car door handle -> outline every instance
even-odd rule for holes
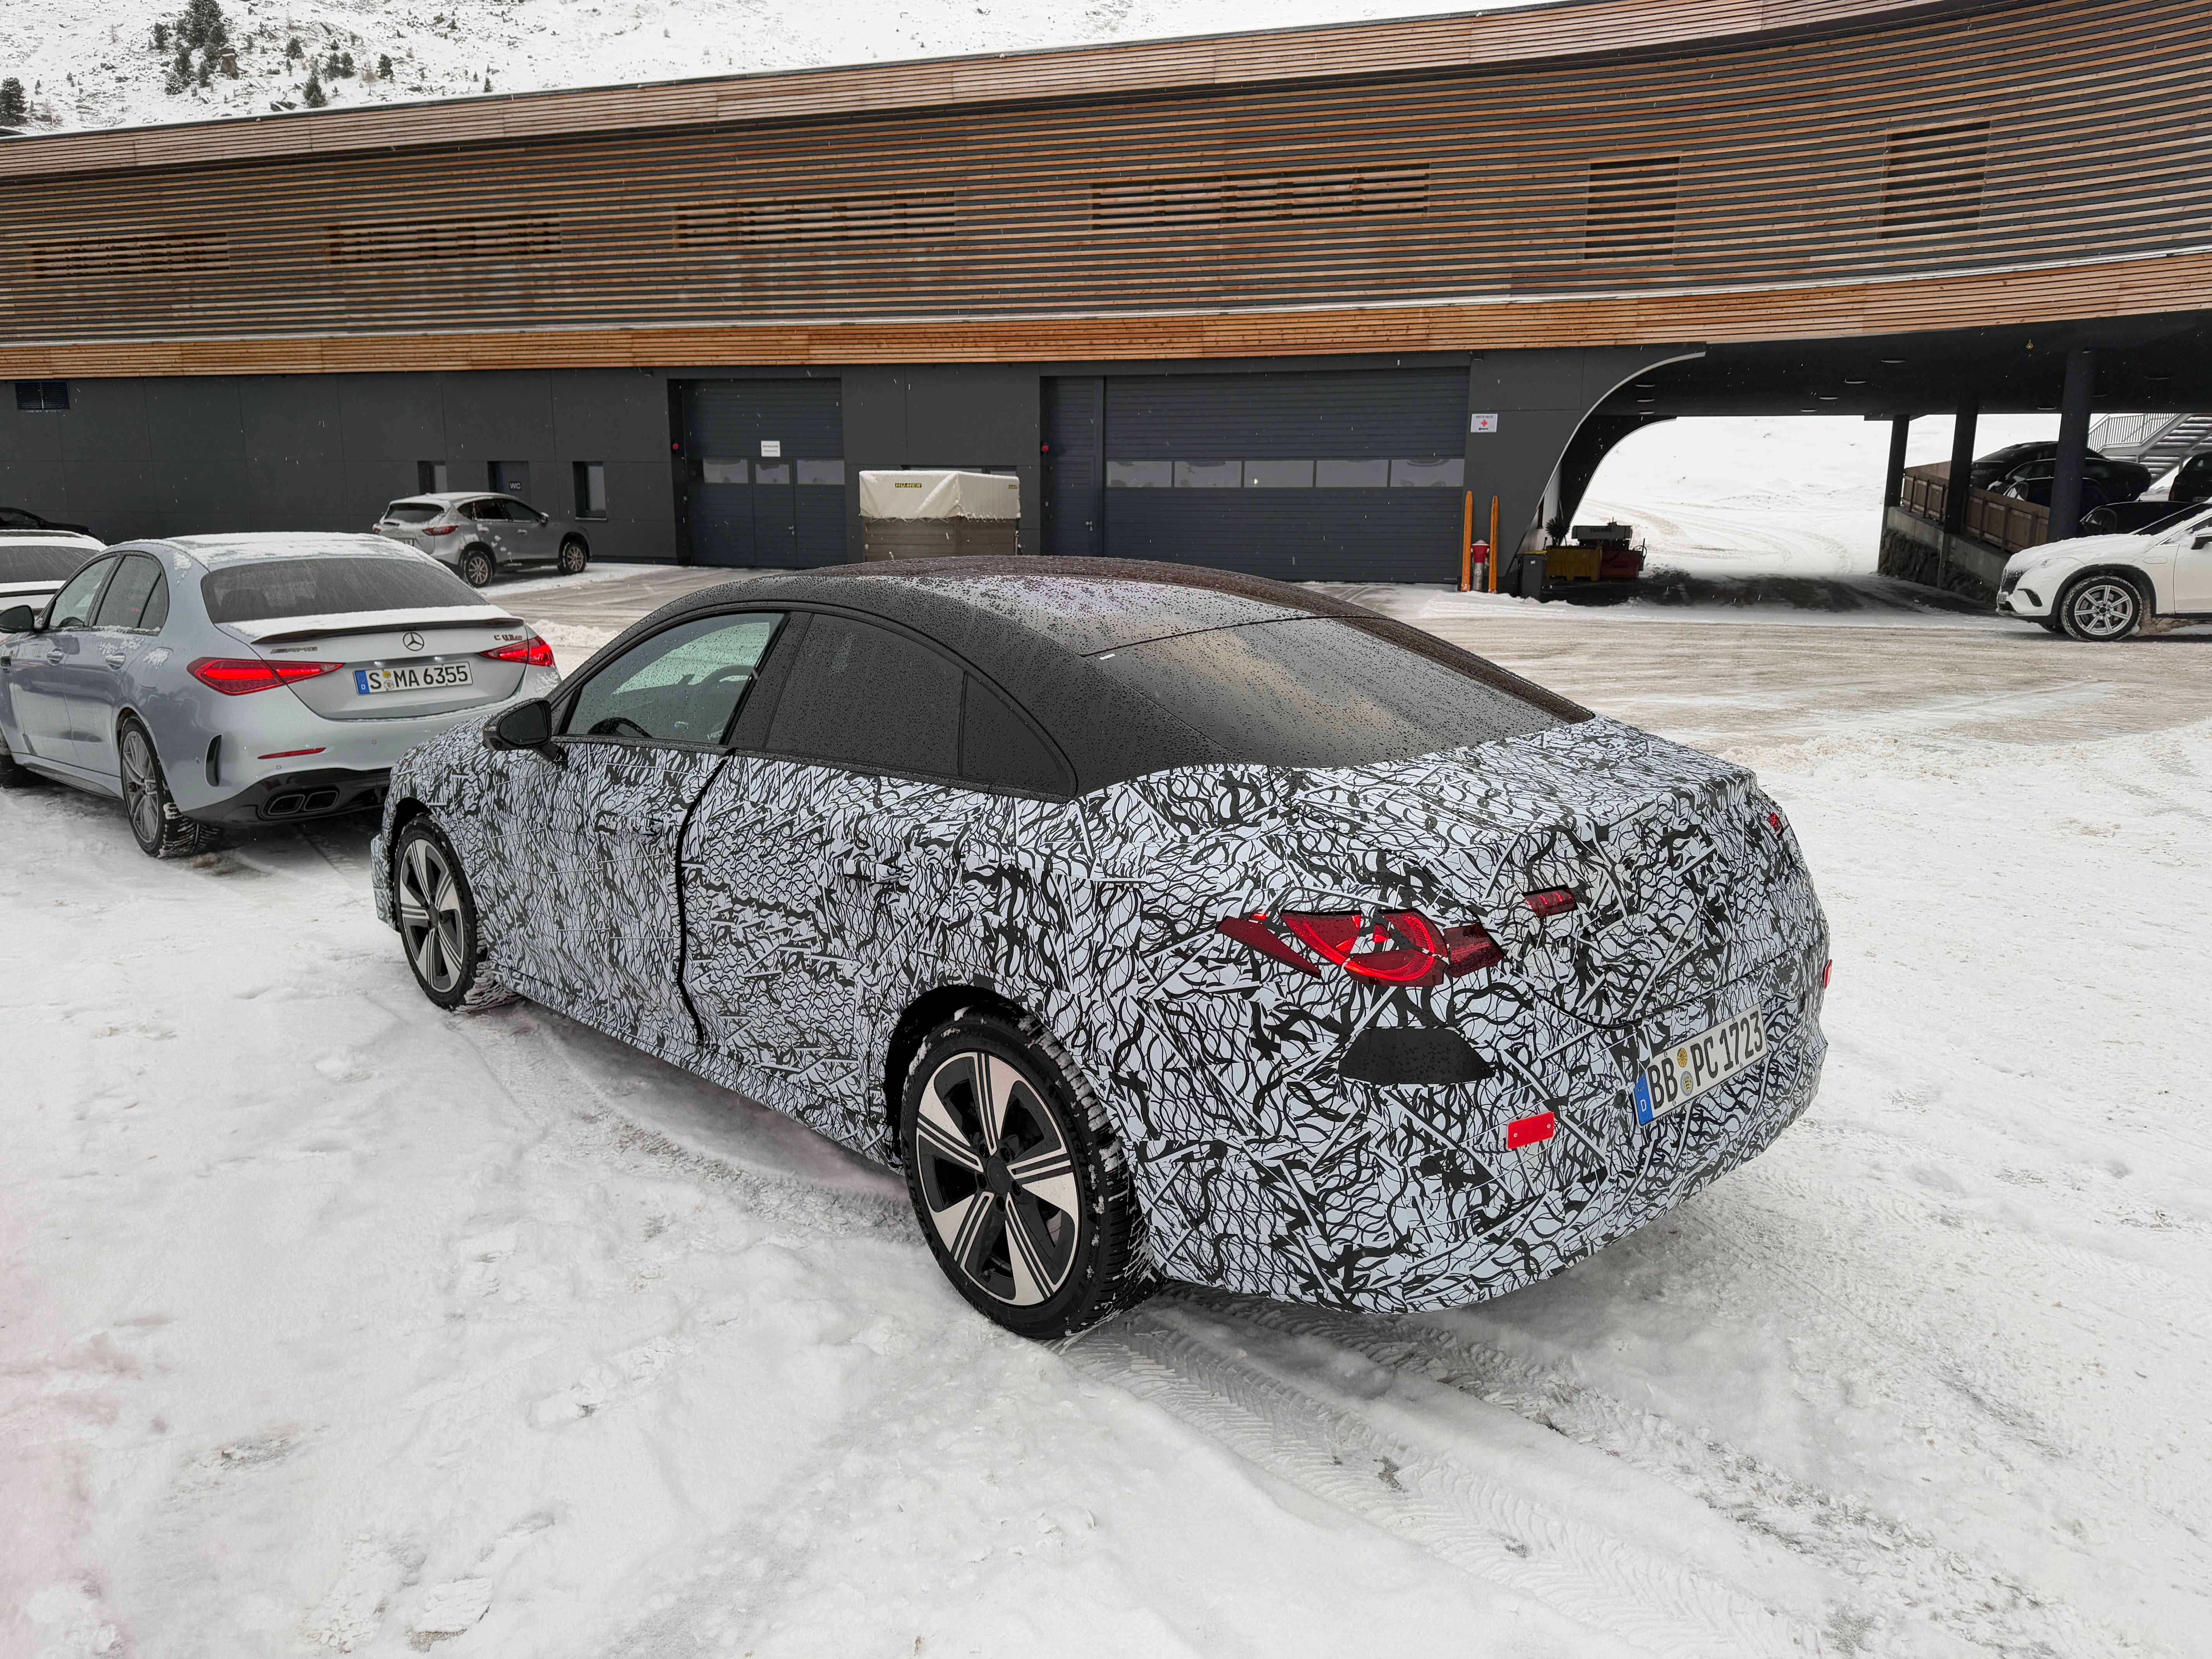
[[[115,651],[105,654],[105,660],[111,668],[121,668],[128,659],[129,654],[128,651]]]
[[[65,653],[58,648],[51,649],[46,659],[46,663],[51,665],[58,665],[64,660]]]

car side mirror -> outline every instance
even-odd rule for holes
[[[2191,549],[2201,550],[2212,545],[2212,530],[2203,530],[2199,532],[2191,538]],[[0,627],[8,626],[8,617],[15,615],[17,611],[12,611],[0,617]],[[18,611],[24,609],[19,606]]]
[[[485,729],[487,746],[495,750],[534,750],[550,760],[562,758],[552,741],[552,710],[549,701],[540,698],[520,703],[494,719]]]
[[[18,605],[0,611],[0,633],[38,632],[40,625],[39,613],[30,605]]]

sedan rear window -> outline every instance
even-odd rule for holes
[[[1396,624],[1311,617],[1221,629],[1144,642],[1091,658],[1100,667],[1171,711],[1240,761],[1281,766],[1330,767],[1413,757],[1544,730],[1581,715],[1582,711],[1482,659],[1427,639],[1401,640]]]
[[[393,558],[363,556],[271,558],[219,568],[201,578],[201,592],[211,622],[228,623],[420,608],[481,607],[484,601],[455,575],[433,561],[412,556]]]
[[[66,578],[82,564],[92,550],[80,547],[21,546],[0,545],[0,581],[60,580]]]
[[[427,523],[444,514],[446,509],[442,504],[432,502],[399,501],[389,505],[385,514],[386,521],[406,524]]]

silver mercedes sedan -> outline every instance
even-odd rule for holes
[[[179,857],[212,847],[222,826],[289,823],[371,807],[380,802],[392,763],[409,748],[519,697],[544,696],[558,679],[550,647],[520,619],[482,600],[438,562],[373,535],[277,532],[134,541],[100,551],[45,603],[0,608],[0,787],[49,779],[124,800],[138,845],[152,857]]]
[[[401,498],[390,502],[372,528],[377,533],[423,551],[455,570],[472,587],[484,587],[497,571],[526,565],[552,563],[564,574],[580,574],[591,557],[589,542],[578,521],[553,518],[516,496],[489,492],[446,492]]]

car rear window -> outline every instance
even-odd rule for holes
[[[86,562],[93,549],[78,547],[23,546],[0,546],[0,580],[15,581],[57,580],[64,580]]]
[[[211,622],[238,623],[290,617],[432,607],[480,607],[483,601],[453,574],[424,557],[332,556],[266,559],[227,566],[210,572],[201,579],[201,592]]]
[[[406,524],[427,523],[442,515],[446,509],[441,503],[402,501],[391,504],[386,509],[385,517],[387,521]]]
[[[1581,710],[1491,664],[1437,641],[1399,638],[1396,623],[1310,617],[1228,628],[1147,641],[1091,658],[1103,670],[1168,708],[1240,761],[1273,765],[1330,767],[1413,757],[1544,730],[1583,715]]]

